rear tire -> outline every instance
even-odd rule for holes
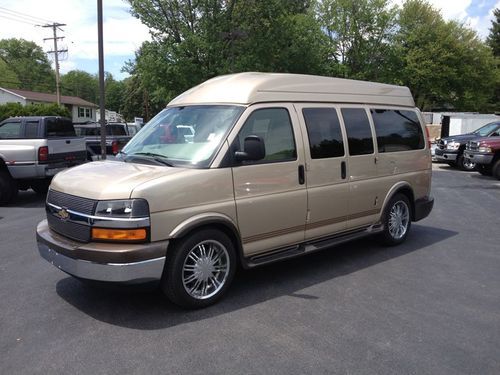
[[[411,220],[412,214],[410,202],[406,195],[399,193],[392,197],[387,205],[382,218],[382,222],[384,226],[383,232],[379,234],[378,239],[383,245],[390,246],[394,246],[404,242],[411,228]]]
[[[0,171],[0,205],[4,205],[9,203],[11,201],[17,196],[18,190],[17,183],[10,175],[7,171]]]
[[[214,303],[222,297],[230,286],[236,270],[236,255],[233,243],[228,236],[219,230],[207,228],[191,234],[172,244],[167,253],[167,259],[162,279],[162,290],[171,301],[179,306],[192,309],[205,307]]]

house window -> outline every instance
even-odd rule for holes
[[[78,117],[83,118],[92,118],[92,109],[88,108],[78,107]]]

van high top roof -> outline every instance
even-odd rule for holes
[[[266,73],[246,72],[216,77],[196,86],[176,97],[168,105],[173,106],[196,104],[250,104],[266,102],[324,102],[393,105],[412,107],[416,106],[408,87],[354,80],[308,75],[273,73]]]

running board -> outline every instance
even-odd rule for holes
[[[246,268],[251,268],[266,264],[274,263],[274,262],[304,255],[338,245],[346,242],[375,234],[383,231],[383,225],[379,224],[374,225],[352,231],[347,232],[337,235],[305,242],[301,244],[283,248],[260,254],[244,259],[244,261]]]

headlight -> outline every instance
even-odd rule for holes
[[[492,153],[492,151],[491,147],[484,146],[480,146],[478,149],[479,152],[486,153]]]
[[[103,217],[108,218],[134,218],[149,217],[149,207],[147,201],[143,199],[129,199],[127,200],[121,200],[99,201],[96,208],[95,216]]]
[[[446,144],[446,148],[449,150],[456,150],[460,147],[460,143],[458,142],[451,141]]]

